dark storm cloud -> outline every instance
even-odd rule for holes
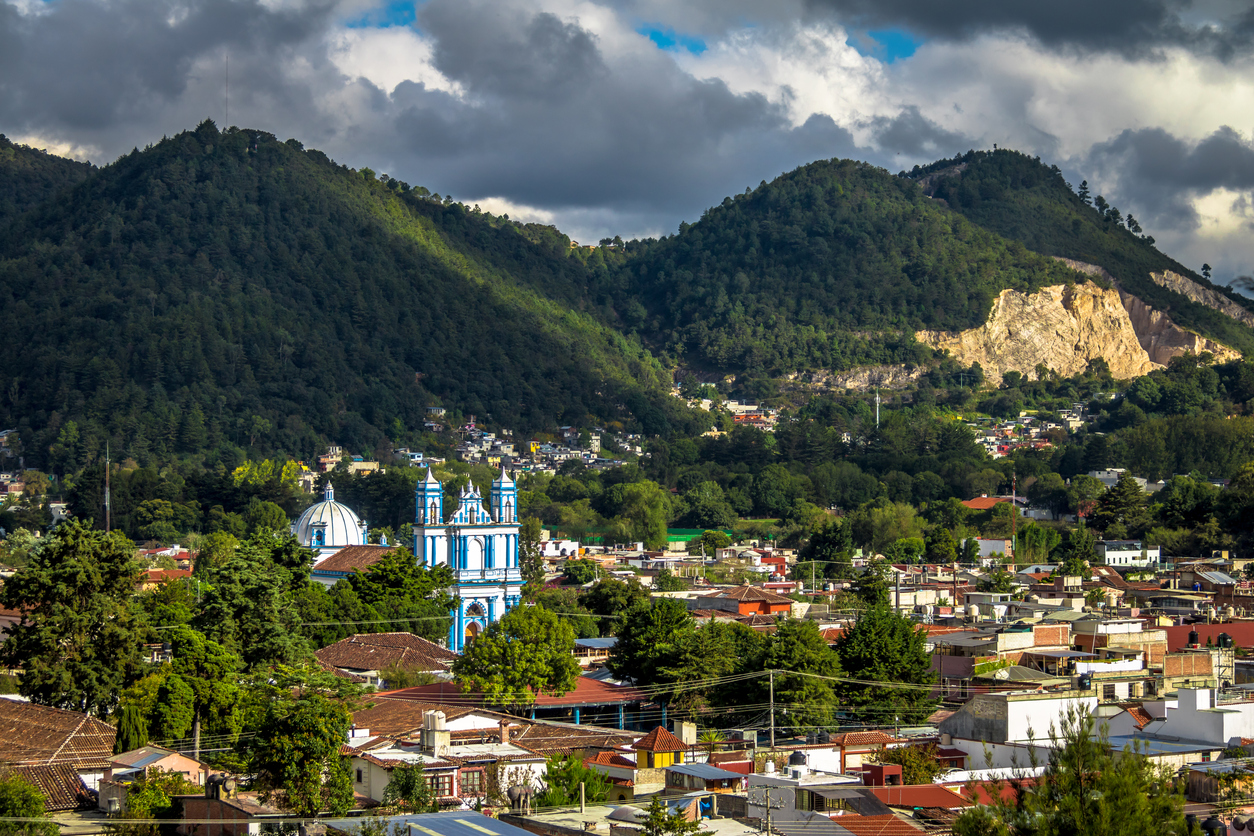
[[[912,157],[939,158],[953,155],[974,146],[972,140],[964,135],[946,130],[922,115],[917,106],[910,105],[894,118],[881,117],[874,119],[871,124],[875,141],[883,151],[904,154]]]
[[[820,0],[807,0],[807,5],[814,14],[833,14],[851,25],[869,28],[900,27],[927,38],[958,40],[989,32],[1023,31],[1051,48],[1074,48],[1132,53],[1155,47],[1180,45],[1212,52],[1224,57],[1248,50],[1254,18],[1246,9],[1225,17],[1200,22],[1188,14],[1193,4],[1190,0],[1051,0],[1047,2],[1017,2],[1010,0]]]
[[[825,117],[815,117],[793,128],[784,109],[758,94],[735,94],[721,80],[695,80],[662,51],[606,56],[590,32],[546,13],[530,14],[491,3],[433,0],[419,14],[419,27],[435,39],[434,64],[466,92],[461,98],[406,82],[394,91],[398,143],[393,148],[403,167],[438,161],[439,181],[456,196],[500,195],[532,206],[595,207],[610,201],[624,211],[652,205],[669,222],[692,214],[732,193],[816,158],[853,155],[858,151],[849,133]]]
[[[1194,229],[1199,221],[1190,200],[1221,188],[1242,191],[1254,190],[1254,147],[1232,128],[1224,127],[1198,142],[1186,142],[1160,128],[1126,130],[1107,142],[1093,146],[1088,155],[1090,164],[1108,180],[1116,180],[1119,198],[1141,207],[1139,214],[1146,219],[1181,229]]]
[[[110,130],[125,120],[146,121],[152,110],[175,103],[186,93],[196,59],[211,51],[231,50],[243,58],[236,70],[241,89],[268,84],[268,73],[249,78],[247,57],[260,51],[274,57],[324,28],[329,3],[309,5],[299,10],[269,11],[257,2],[218,0],[189,4],[157,0],[117,0],[113,2],[62,0],[26,16],[7,3],[0,3],[0,118],[11,133],[17,128],[61,132]]]

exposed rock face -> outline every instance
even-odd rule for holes
[[[833,374],[821,371],[813,373],[811,383],[821,389],[849,389],[857,391],[867,391],[875,388],[888,389],[902,389],[913,385],[925,371],[924,367],[900,365],[876,365],[859,367],[844,372]]]
[[[1199,335],[1176,326],[1166,314],[1152,308],[1138,298],[1120,290],[1118,292],[1142,347],[1154,364],[1164,366],[1174,357],[1189,353],[1200,354],[1208,351],[1220,362],[1241,358],[1241,353]]]
[[[1185,277],[1171,271],[1165,271],[1161,273],[1150,273],[1150,277],[1155,283],[1179,293],[1196,302],[1225,314],[1250,327],[1254,327],[1254,313],[1220,293],[1205,287]]]
[[[1117,283],[1115,277],[1102,267],[1088,263],[1058,256],[1053,256],[1054,260],[1058,261],[1066,265],[1072,269],[1083,274],[1098,277],[1112,283]]]
[[[1066,377],[1083,372],[1092,359],[1103,358],[1116,378],[1129,378],[1143,375],[1158,367],[1143,348],[1118,291],[1087,283],[1070,286],[1057,284],[1030,295],[1008,289],[999,294],[986,325],[961,332],[919,331],[915,339],[936,348],[947,351],[964,365],[979,362],[987,377],[997,382],[1006,371],[1018,371],[1031,375],[1039,363]]]
[[[1138,298],[1120,289],[1114,276],[1100,266],[1061,257],[1054,258],[1081,273],[1102,278],[1115,286],[1119,291],[1121,301],[1128,313],[1141,345],[1155,364],[1165,366],[1172,358],[1189,352],[1197,354],[1209,351],[1220,362],[1241,357],[1239,352],[1177,326],[1166,313],[1152,308]],[[1254,324],[1254,315],[1216,293],[1174,273],[1167,273],[1183,285],[1179,287],[1163,283],[1162,274],[1150,274],[1155,282],[1202,302],[1182,290],[1186,286],[1199,293],[1217,297],[1251,318],[1249,324]]]

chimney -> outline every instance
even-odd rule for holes
[[[697,744],[697,727],[695,723],[687,721],[676,721],[676,735],[683,743],[691,746]]]
[[[510,730],[511,728],[508,720],[502,719],[499,724],[500,728],[500,744],[510,744]]]

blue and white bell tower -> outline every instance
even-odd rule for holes
[[[481,496],[472,484],[459,495],[457,507],[446,521],[444,515],[442,486],[429,469],[426,478],[417,486],[415,497],[414,554],[426,566],[447,565],[452,569],[456,580],[453,591],[460,599],[459,607],[450,613],[453,622],[450,628],[449,648],[458,652],[472,639],[520,602],[522,583],[519,564],[519,524],[517,520],[517,488],[504,469],[490,488],[490,507],[485,507]]]

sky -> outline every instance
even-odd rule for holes
[[[1254,4],[1229,0],[776,0],[199,0],[0,0],[0,132],[18,141],[100,164],[209,119],[298,139],[353,168],[368,167],[487,210],[555,225],[579,241],[669,234],[726,197],[819,158],[857,158],[896,171],[993,144],[1034,154],[1136,218],[1162,249],[1196,270],[1208,262],[1220,284],[1254,271]]]

